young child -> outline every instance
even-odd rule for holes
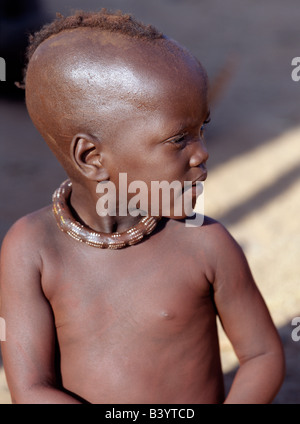
[[[1,250],[1,314],[6,324],[6,341],[2,343],[3,362],[13,403],[101,403],[105,404],[180,403],[270,403],[280,387],[284,372],[284,361],[281,343],[264,302],[253,280],[245,258],[239,246],[219,223],[206,217],[202,226],[187,228],[184,214],[177,216],[171,200],[169,214],[160,209],[158,216],[151,216],[149,205],[146,216],[120,212],[133,198],[133,193],[119,199],[121,172],[127,176],[127,185],[140,180],[147,186],[150,205],[152,181],[180,181],[182,188],[187,180],[195,184],[205,179],[208,155],[203,138],[203,126],[208,121],[207,79],[204,69],[191,53],[150,26],[145,26],[129,16],[102,11],[95,13],[78,12],[67,18],[59,17],[33,37],[28,53],[29,60],[26,76],[26,104],[32,120],[66,171],[70,179],[54,195],[52,205],[24,217],[14,224],[6,236]],[[225,400],[216,324],[218,315],[239,359],[240,366],[228,395]],[[99,186],[108,182],[116,186],[116,204],[107,215],[98,214]],[[191,188],[194,203],[196,188]]]

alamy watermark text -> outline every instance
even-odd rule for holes
[[[0,317],[0,341],[6,341],[6,324],[4,318]]]
[[[294,57],[292,60],[291,65],[294,66],[293,71],[292,69],[291,77],[293,81],[298,82],[300,79],[300,57]]]
[[[6,63],[4,58],[0,57],[0,81],[6,81]]]
[[[292,320],[291,325],[295,327],[292,331],[291,336],[293,341],[297,342],[300,341],[300,317],[294,317]]]

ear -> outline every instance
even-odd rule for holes
[[[102,158],[101,145],[99,141],[91,136],[86,134],[77,134],[72,140],[70,148],[71,157],[77,169],[88,179],[100,182],[101,181],[108,180],[109,176],[107,170],[103,166],[102,162]]]

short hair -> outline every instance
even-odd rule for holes
[[[61,31],[84,27],[94,28],[98,28],[102,30],[126,35],[132,38],[150,40],[165,38],[164,34],[159,31],[152,25],[146,25],[139,21],[130,14],[123,14],[120,10],[113,12],[104,8],[97,12],[86,12],[81,10],[77,11],[72,15],[65,17],[57,12],[56,19],[52,22],[43,26],[40,30],[29,36],[29,44],[26,51],[26,63],[24,71],[24,81],[25,79],[28,64],[35,51],[41,43],[51,36],[60,33]]]

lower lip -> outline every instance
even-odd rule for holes
[[[192,186],[192,196],[195,197],[199,195],[199,189],[198,191],[196,186]]]
[[[193,185],[188,188],[182,190],[182,193],[186,192],[187,190],[191,191],[193,197],[197,196],[198,197],[203,191],[203,186],[201,189],[197,183],[200,182],[200,180],[195,184]],[[202,179],[201,181],[202,182]]]

